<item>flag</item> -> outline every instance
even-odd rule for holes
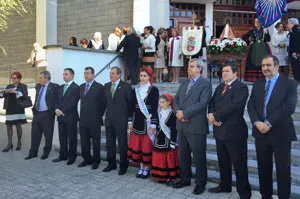
[[[265,28],[267,28],[273,24],[275,22],[283,17],[287,12],[287,4],[286,0],[256,0],[255,8],[257,12],[257,17],[258,19]]]

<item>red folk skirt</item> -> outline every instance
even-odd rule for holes
[[[175,180],[179,175],[179,164],[178,149],[177,147],[168,152],[159,152],[153,151],[152,160],[152,178],[156,180],[162,181]]]
[[[245,81],[254,82],[258,80],[259,79],[263,78],[264,76],[261,70],[262,69],[246,69],[244,75],[244,79]]]
[[[150,167],[152,162],[152,150],[153,146],[148,134],[140,135],[131,132],[129,136],[129,142],[128,146],[127,159],[134,164],[138,164],[143,163],[146,167]]]

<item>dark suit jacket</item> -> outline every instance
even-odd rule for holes
[[[176,125],[177,131],[189,132],[199,134],[207,134],[209,133],[207,117],[207,109],[212,93],[212,87],[209,81],[200,77],[194,84],[186,97],[186,91],[190,80],[188,79],[182,84],[180,86],[174,99],[174,111],[181,110],[183,111],[185,119],[190,120],[187,122],[182,122],[177,119]]]
[[[127,128],[128,119],[128,115],[131,107],[132,107],[132,89],[130,85],[121,80],[120,81],[115,91],[115,93],[113,99],[111,93],[111,88],[112,84],[113,83],[109,82],[104,85],[105,89],[107,104],[106,114],[105,121],[105,126],[109,126],[112,125],[116,127],[123,128]]]
[[[217,121],[222,123],[221,127],[213,126],[214,132],[214,138],[221,140],[239,140],[244,139],[248,137],[248,128],[243,116],[244,115],[244,111],[248,96],[248,87],[244,84],[239,81],[240,80],[235,80],[230,86],[222,96],[222,92],[225,86],[225,83],[221,83],[216,89],[210,102],[208,110],[208,113],[212,113]]]
[[[89,127],[95,125],[103,125],[103,115],[106,108],[106,104],[104,86],[97,82],[95,80],[89,89],[86,95],[84,97],[85,86],[86,88],[86,83],[81,84],[80,87],[80,101],[81,99],[80,108],[80,126]]]
[[[131,35],[126,35],[125,37],[118,46],[116,50],[116,52],[119,52],[123,46],[124,48],[123,55],[125,60],[132,60],[134,61],[139,59],[139,52],[138,52],[140,45],[141,47],[140,38],[134,34],[129,34]]]
[[[46,103],[49,111],[53,112],[54,115],[55,113],[55,108],[57,101],[57,92],[59,85],[51,82],[50,81],[47,88],[46,97]],[[32,109],[32,110],[34,114],[37,110],[36,109],[36,103],[38,98],[39,92],[41,88],[41,84],[36,84],[35,91],[36,89],[36,94],[35,99],[36,99]]]
[[[267,106],[267,115],[266,119],[272,126],[269,132],[265,134],[260,133],[256,127],[253,127],[253,136],[257,139],[266,139],[272,144],[279,144],[286,141],[291,141],[296,140],[296,135],[292,117],[291,116],[295,111],[297,100],[297,84],[294,80],[281,76],[280,75],[274,87]],[[264,99],[264,92],[266,81],[265,79],[261,79],[256,81],[253,87],[249,102],[248,103],[248,112],[253,125],[256,121],[264,121],[265,119],[263,115]]]
[[[58,89],[58,95],[56,107],[55,109],[59,109],[65,114],[57,118],[58,121],[63,121],[69,123],[73,123],[78,121],[79,120],[78,109],[78,103],[80,96],[80,88],[77,84],[73,82],[68,88],[64,96],[63,93],[63,92],[65,84],[61,85]]]
[[[18,103],[7,102],[10,100],[16,101],[17,99],[15,94],[12,94],[4,93],[3,97],[5,98],[4,100],[3,109],[8,109],[8,104],[10,104],[12,103],[13,106],[18,106],[13,108],[15,109],[13,110],[18,110],[22,112],[22,109],[24,112],[24,110]],[[17,91],[20,91],[23,95],[23,97],[27,97],[28,95],[27,85],[20,83],[19,83],[17,87]],[[12,84],[10,84],[6,86],[6,89],[9,89],[14,88],[14,85]]]
[[[300,53],[300,25],[299,27],[295,25],[292,29],[292,32],[290,32],[290,36],[289,51],[289,56],[292,56],[292,53]]]

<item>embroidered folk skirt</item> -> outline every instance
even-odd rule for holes
[[[152,149],[153,147],[150,139],[148,135],[149,134],[139,135],[132,132],[131,132],[129,136],[129,140],[127,156],[128,160],[134,164],[138,164],[142,163],[147,167],[151,166],[152,162]]]
[[[177,147],[168,152],[161,152],[153,151],[152,160],[152,178],[156,180],[162,181],[175,180],[179,175],[179,164],[178,149]]]

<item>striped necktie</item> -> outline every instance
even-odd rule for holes
[[[194,80],[192,79],[191,78],[186,91],[186,97],[187,95],[191,89],[194,83]]]
[[[264,114],[264,117],[266,117],[266,109],[267,103],[266,102],[268,94],[270,87],[271,80],[268,80],[267,83],[267,85],[265,89],[264,96],[264,112],[263,110]]]
[[[225,84],[225,85],[222,91],[222,94],[223,96],[229,87],[229,84]]]

